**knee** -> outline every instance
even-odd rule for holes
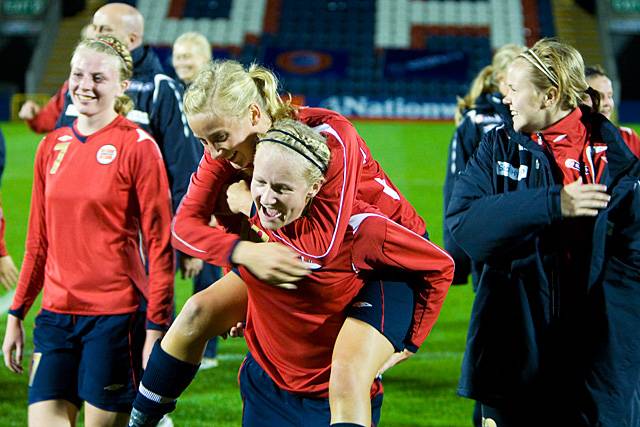
[[[195,294],[187,300],[175,322],[183,331],[192,334],[198,334],[203,332],[205,328],[207,311],[205,308],[205,304],[199,294]]]
[[[333,360],[331,365],[330,384],[330,393],[333,398],[342,398],[350,396],[363,390],[367,392],[370,388],[374,377],[369,375],[364,375],[360,367],[355,360]]]

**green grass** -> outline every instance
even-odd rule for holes
[[[471,401],[456,397],[455,390],[460,367],[472,296],[470,286],[453,287],[445,303],[441,317],[424,347],[413,359],[394,368],[385,375],[385,402],[382,414],[382,426],[470,426]],[[441,244],[442,204],[442,191],[448,143],[453,130],[453,123],[414,123],[358,122],[357,127],[390,177],[426,220],[433,240]],[[242,340],[227,340],[220,344],[221,364],[219,368],[201,372],[180,400],[177,409],[171,416],[177,426],[239,426],[242,408],[237,385],[237,371],[246,347]],[[22,260],[31,187],[34,153],[40,137],[30,132],[21,123],[3,123],[1,127],[7,140],[8,159],[2,185],[3,204],[7,220],[7,239],[9,250],[18,265]],[[27,374],[19,376],[0,368],[0,426],[26,426],[26,406]],[[31,355],[33,320],[40,302],[36,302],[25,323],[27,334],[26,354]],[[177,279],[176,290],[178,306],[182,305],[191,292],[191,283]],[[0,330],[4,332],[7,315],[0,315]],[[29,362],[25,357],[25,368]]]

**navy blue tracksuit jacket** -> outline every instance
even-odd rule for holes
[[[485,263],[473,307],[458,393],[491,406],[532,403],[547,425],[618,427],[628,424],[633,393],[640,379],[640,204],[639,163],[621,139],[617,128],[600,115],[584,112],[583,121],[591,131],[592,141],[606,142],[608,165],[601,179],[613,199],[595,218],[562,219],[560,201],[562,175],[550,154],[524,135],[502,125],[488,133],[456,182],[446,216],[446,223],[455,239],[473,259]],[[564,272],[566,248],[585,256],[584,269]],[[582,236],[570,233],[572,229],[582,230]]]
[[[456,176],[465,169],[467,163],[477,148],[483,136],[489,131],[502,124],[505,120],[510,121],[510,112],[502,102],[502,94],[496,93],[494,94],[483,94],[475,100],[476,107],[465,112],[461,122],[456,129],[449,146],[449,152],[443,192],[444,202],[444,212],[446,213],[453,189]],[[477,282],[482,268],[482,263],[473,262],[460,246],[456,243],[448,229],[445,225],[443,226],[443,236],[445,249],[454,258],[456,269],[453,284],[466,284],[470,273],[472,274],[474,290],[477,286]]]
[[[180,84],[165,74],[157,57],[150,47],[142,46],[130,51],[134,62],[134,71],[130,86],[126,93],[134,101],[134,109],[126,116],[153,136],[161,150],[169,180],[174,213],[188,188],[191,174],[196,170],[204,148],[194,137],[187,123],[182,104],[183,90]],[[72,125],[78,114],[67,90],[63,111],[56,124],[56,128]]]

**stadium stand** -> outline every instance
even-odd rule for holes
[[[550,8],[531,0],[433,0],[427,1],[405,0],[344,0],[313,2],[301,2],[296,0],[218,1],[196,0],[139,0],[136,5],[148,21],[146,38],[158,51],[168,66],[169,44],[182,32],[193,30],[205,33],[214,46],[214,56],[233,57],[245,63],[255,61],[267,64],[279,74],[287,91],[305,97],[310,104],[345,103],[349,98],[354,105],[370,102],[363,109],[390,109],[386,101],[394,99],[396,110],[402,110],[401,102],[420,105],[426,101],[452,103],[455,95],[464,93],[471,78],[490,61],[493,48],[509,42],[522,43],[532,40],[542,34],[549,35],[552,29],[539,23],[550,21],[541,14],[550,12]],[[408,109],[420,109],[414,105]]]
[[[171,75],[170,46],[179,35],[190,30],[204,33],[212,44],[215,58],[236,58],[244,63],[257,62],[266,64],[279,75],[286,91],[305,98],[307,103],[328,106],[354,116],[446,119],[452,118],[455,96],[465,93],[468,84],[481,68],[489,63],[494,49],[506,43],[531,43],[539,37],[553,35],[552,0],[335,0],[319,1],[279,0],[136,0],[128,2],[139,9],[146,19],[145,41],[154,47]],[[86,9],[75,17],[62,20],[63,28],[66,21],[74,20],[73,32],[95,8],[96,1],[88,1]],[[53,80],[63,81],[64,77],[48,71],[47,89]]]

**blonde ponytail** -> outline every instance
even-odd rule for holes
[[[255,83],[258,90],[264,101],[264,105],[271,118],[275,120],[294,117],[294,109],[290,104],[290,100],[284,101],[277,92],[278,84],[276,76],[269,70],[256,64],[252,64],[249,68],[248,73]]]
[[[231,60],[217,60],[209,63],[200,71],[185,93],[184,101],[185,113],[191,115],[207,112],[219,117],[227,117],[238,118],[246,114],[250,105],[255,103],[269,115],[272,120],[295,116],[295,110],[291,105],[280,98],[277,91],[278,81],[271,71],[255,64],[251,65],[247,71],[239,62]]]
[[[465,112],[467,110],[475,107],[475,101],[481,94],[495,92],[497,89],[493,81],[493,68],[491,64],[483,68],[474,79],[468,92],[463,98],[457,97],[457,108],[455,114],[455,122],[457,126],[460,123]]]
[[[114,110],[120,115],[126,116],[134,107],[134,102],[128,95],[124,94],[117,97],[114,104]]]

